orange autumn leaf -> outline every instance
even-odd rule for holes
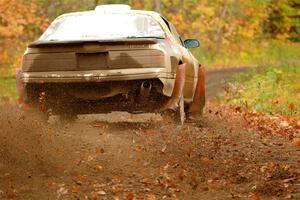
[[[300,138],[294,138],[292,142],[294,146],[299,147],[300,147]]]
[[[78,193],[78,189],[75,185],[73,186],[72,187],[71,192],[74,193]]]
[[[294,103],[290,103],[289,106],[288,106],[291,111],[293,111],[297,108],[296,107]]]
[[[257,194],[253,195],[250,199],[251,200],[261,200],[260,196]]]
[[[126,197],[127,200],[133,200],[134,198],[134,194],[131,192],[127,194]]]

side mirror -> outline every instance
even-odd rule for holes
[[[184,44],[186,48],[195,48],[200,46],[200,42],[196,39],[188,39],[184,41]]]

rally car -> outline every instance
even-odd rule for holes
[[[49,27],[38,40],[28,45],[23,57],[21,68],[17,72],[17,85],[20,102],[35,107],[39,107],[42,112],[62,115],[67,113],[73,115],[93,113],[105,113],[115,111],[125,111],[133,113],[148,112],[172,112],[182,125],[185,118],[185,112],[189,116],[198,116],[202,114],[205,103],[205,81],[204,68],[188,49],[200,46],[197,39],[182,39],[173,25],[157,12],[131,9],[129,5],[102,5],[91,11],[63,14],[53,21]]]

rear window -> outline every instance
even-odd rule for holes
[[[87,13],[67,16],[61,17],[54,21],[40,38],[39,41],[57,41],[90,40],[104,40],[124,38],[147,37],[155,37],[164,38],[165,34],[161,26],[155,19],[150,16],[142,14],[124,14],[106,13],[108,14],[94,12],[92,13]]]

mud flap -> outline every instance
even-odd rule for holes
[[[189,116],[190,114],[202,116],[203,112],[203,109],[205,105],[205,67],[200,64],[199,66],[198,75],[198,79],[196,88],[192,103],[189,108],[188,113]]]
[[[175,82],[171,97],[168,99],[163,108],[164,110],[168,110],[168,109],[172,110],[176,110],[179,106],[179,102],[181,97],[183,97],[183,91],[185,83],[186,68],[186,64],[185,63],[177,66]]]

